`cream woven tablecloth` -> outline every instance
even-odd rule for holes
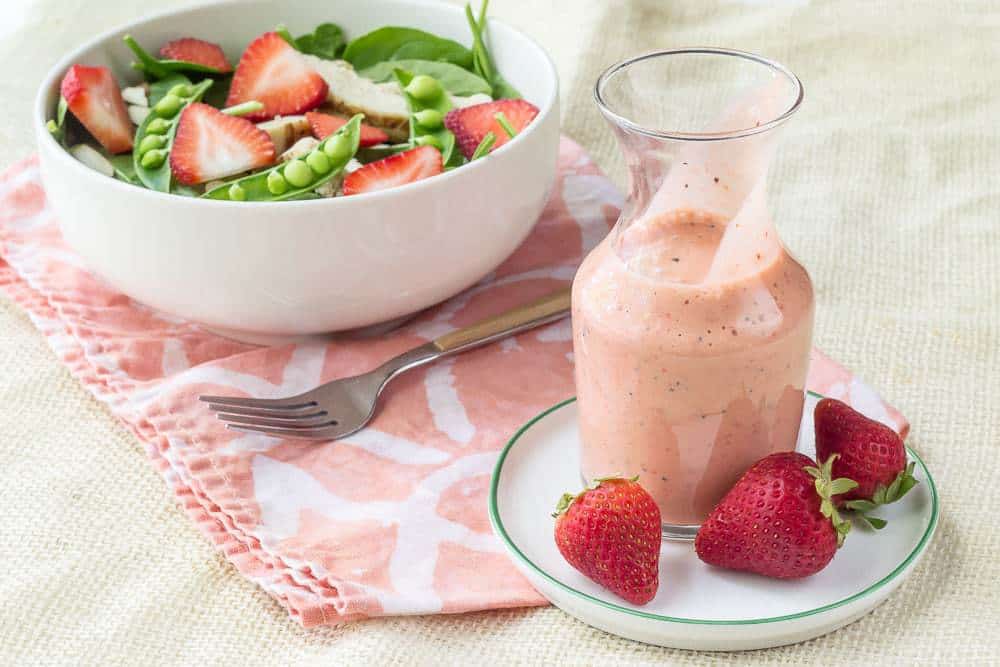
[[[813,273],[818,299],[817,344],[867,378],[913,421],[911,440],[937,477],[944,508],[937,536],[911,579],[874,614],[836,633],[798,646],[738,655],[695,654],[646,646],[597,632],[552,608],[365,621],[334,629],[304,631],[271,599],[228,566],[176,507],[134,438],[63,370],[21,312],[0,299],[0,664],[414,664],[583,664],[594,662],[797,664],[990,663],[1000,658],[1000,534],[995,527],[1000,488],[992,473],[1000,436],[1000,168],[1000,8],[992,2],[808,2],[774,2],[495,0],[492,13],[526,30],[550,50],[562,74],[565,128],[620,182],[622,170],[616,149],[591,102],[591,85],[602,66],[640,49],[708,43],[758,51],[788,64],[806,83],[806,104],[784,133],[785,145],[774,170],[772,203],[784,238]],[[37,81],[62,52],[101,30],[181,1],[6,0],[0,25],[0,165],[33,153],[28,113]]]

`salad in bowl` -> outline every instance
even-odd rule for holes
[[[337,23],[325,22],[297,37],[281,23],[261,33],[246,45],[236,62],[231,62],[220,44],[185,33],[158,44],[142,44],[128,33],[121,38],[134,57],[131,67],[143,76],[140,82],[120,81],[107,65],[72,64],[61,79],[59,101],[46,129],[79,161],[101,173],[134,186],[180,196],[239,202],[272,202],[349,196],[397,187],[468,165],[511,141],[533,121],[540,111],[500,74],[487,45],[485,0],[477,13],[465,6],[471,46],[412,27],[384,26],[352,37]]]
[[[264,342],[369,327],[399,320],[452,296],[488,276],[530,235],[555,185],[560,141],[558,75],[545,50],[527,35],[477,9],[428,0],[217,0],[146,17],[98,36],[66,54],[42,80],[35,103],[34,125],[47,204],[68,244],[86,268],[129,297],[168,314],[241,340]]]

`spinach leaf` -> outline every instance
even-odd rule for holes
[[[348,44],[342,58],[349,62],[358,70],[366,69],[384,61],[405,60],[413,59],[448,62],[472,70],[473,55],[467,48],[452,40],[445,39],[423,31],[410,28],[387,26],[358,37]]]
[[[475,94],[491,94],[492,88],[488,82],[480,77],[456,65],[447,62],[412,59],[388,61],[379,63],[358,72],[359,74],[376,82],[383,82],[392,79],[394,75],[394,69],[398,68],[414,74],[426,74],[438,80],[445,89],[453,95],[468,96]]]
[[[338,59],[346,46],[346,41],[342,27],[332,23],[323,23],[316,27],[313,33],[302,35],[297,38],[293,37],[285,26],[280,26],[275,30],[283,39],[302,53],[313,55],[323,59],[330,60]]]
[[[214,84],[204,96],[202,101],[207,104],[220,109],[225,108],[232,81],[232,74],[216,79]]]
[[[493,82],[493,97],[496,99],[519,99],[522,97],[518,90],[510,84],[497,73],[494,77]]]
[[[200,187],[189,186],[177,183],[174,183],[171,187],[170,193],[188,197],[199,197],[203,194]]]
[[[297,41],[299,48],[302,52],[312,54],[324,59],[332,60],[337,59],[346,47],[346,41],[342,28],[329,22],[318,26],[313,34],[300,37]]]
[[[473,45],[472,49],[473,63],[472,70],[491,84],[493,99],[517,98],[521,97],[520,93],[502,77],[496,69],[485,42],[486,24],[486,13],[489,0],[483,0],[480,9],[478,19],[473,15],[471,6],[467,4],[465,8],[466,17],[473,36]]]
[[[108,160],[112,165],[114,169],[114,176],[118,179],[137,186],[144,186],[139,180],[134,165],[132,153],[125,154],[108,156]]]

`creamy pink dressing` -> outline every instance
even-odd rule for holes
[[[743,258],[739,273],[713,271],[730,220],[701,210],[680,209],[639,220],[624,229],[617,240],[612,233],[584,260],[573,286],[573,331],[582,446],[583,473],[587,478],[634,473],[659,504],[665,524],[699,524],[749,465],[771,452],[794,449],[801,415],[813,324],[813,292],[807,273],[778,243],[769,224],[757,227],[760,246]]]

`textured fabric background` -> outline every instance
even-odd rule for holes
[[[993,406],[1000,388],[1000,59],[1000,10],[994,2],[912,0],[906,3],[789,1],[775,2],[495,0],[492,13],[526,30],[550,50],[562,73],[565,131],[583,144],[604,168],[621,180],[621,161],[591,101],[591,84],[602,66],[641,49],[702,43],[760,51],[789,65],[806,83],[806,105],[788,126],[773,177],[772,205],[785,241],[813,273],[818,299],[817,344],[866,378],[913,421],[909,444],[920,451],[937,478],[944,508],[937,536],[914,575],[883,607],[848,628],[802,645],[735,655],[696,654],[645,646],[597,632],[552,608],[367,621],[335,629],[303,631],[276,604],[224,562],[175,506],[135,440],[61,368],[22,313],[0,302],[0,664],[452,664],[583,664],[606,661],[665,664],[801,664],[994,663],[999,652],[1000,538],[994,518],[1000,491],[991,474],[1000,436],[1000,412]],[[5,3],[0,30],[0,102],[0,163],[7,164],[34,152],[28,119],[38,79],[64,50],[111,26],[147,13],[148,1],[16,0]],[[158,0],[156,11],[185,3]]]

